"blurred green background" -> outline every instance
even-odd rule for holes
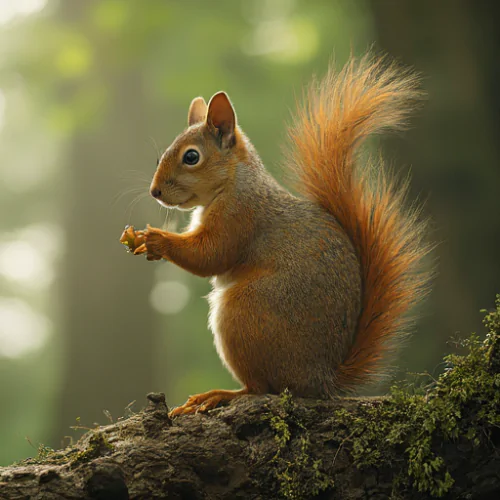
[[[165,391],[170,406],[182,403],[189,394],[216,388],[238,388],[219,362],[207,326],[209,283],[168,264],[129,256],[118,242],[124,224],[164,226],[180,229],[186,220],[176,213],[167,214],[147,193],[158,155],[184,126],[190,99],[201,94],[207,99],[216,91],[226,89],[235,104],[241,124],[271,170],[278,174],[290,111],[311,75],[324,73],[334,52],[337,64],[373,45],[421,71],[430,100],[414,119],[412,131],[381,142],[389,161],[402,172],[413,171],[412,197],[426,200],[425,214],[433,217],[431,239],[440,243],[435,254],[439,270],[432,295],[421,312],[415,335],[397,363],[401,372],[426,370],[437,375],[450,337],[480,329],[482,307],[490,307],[500,286],[500,247],[499,34],[489,2],[380,0],[335,1],[279,0],[177,0],[0,0],[0,465],[35,454],[40,442],[57,448],[77,435],[71,425],[91,426],[124,416],[128,404],[139,410],[148,391]]]

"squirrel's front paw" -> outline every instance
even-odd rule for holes
[[[160,229],[153,228],[148,225],[146,230],[138,231],[132,226],[127,226],[121,235],[120,242],[126,246],[128,251],[136,255],[146,254],[148,260],[159,260],[165,256],[165,238]]]
[[[159,260],[166,257],[166,239],[163,233],[160,229],[152,228],[148,223],[147,228],[144,232],[144,244],[142,245],[143,249],[140,247],[136,250],[138,251],[141,249],[141,253],[147,252],[147,260]]]

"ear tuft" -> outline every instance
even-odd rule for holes
[[[219,139],[222,147],[230,147],[234,144],[235,138],[236,116],[232,105],[226,93],[222,91],[215,94],[211,99],[208,105],[208,109],[206,121],[208,126]]]
[[[207,105],[203,97],[198,97],[193,99],[190,105],[188,113],[188,126],[191,126],[195,124],[200,123],[204,121],[207,114]]]

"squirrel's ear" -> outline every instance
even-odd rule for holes
[[[215,94],[211,99],[208,105],[208,111],[206,121],[208,126],[220,141],[221,147],[230,147],[234,145],[235,139],[236,116],[232,105],[226,93],[222,91]]]
[[[188,113],[188,125],[191,126],[198,123],[202,122],[205,118],[207,113],[207,105],[203,97],[198,97],[193,99],[190,105]]]

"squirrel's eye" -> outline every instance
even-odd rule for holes
[[[184,153],[183,160],[184,163],[191,166],[196,165],[199,161],[200,157],[199,152],[193,149],[190,149]]]

